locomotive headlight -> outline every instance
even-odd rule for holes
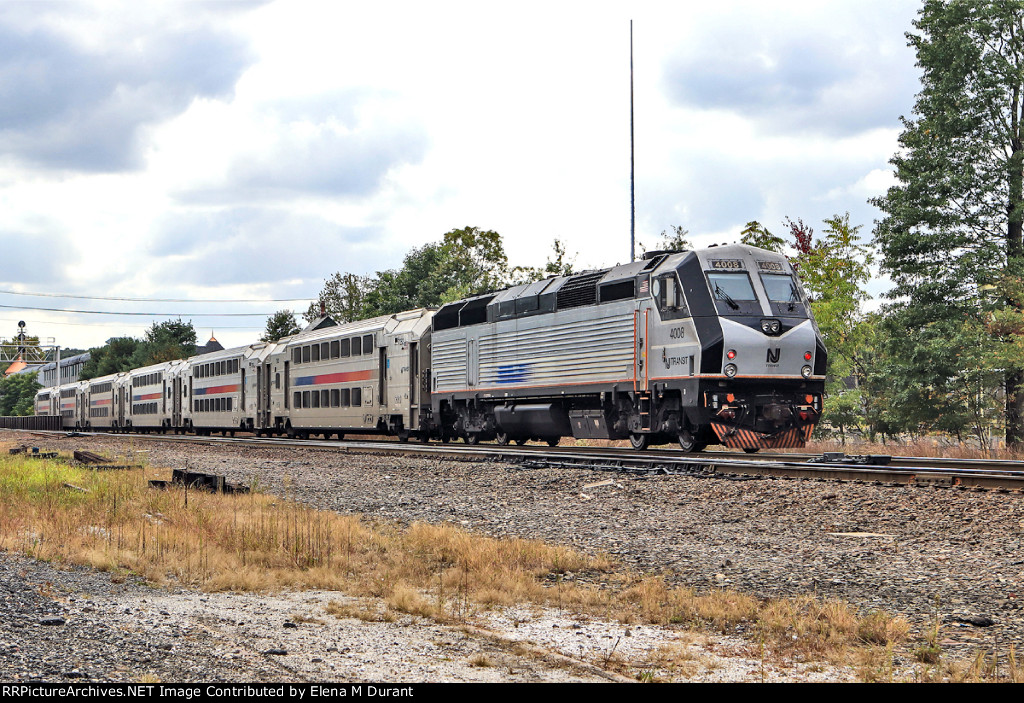
[[[735,350],[730,350],[726,353],[727,358],[731,360],[735,358],[737,354]]]
[[[736,364],[727,364],[724,368],[724,372],[727,377],[731,378],[736,375],[738,370]]]
[[[805,379],[810,377],[812,372],[812,368],[808,365],[804,365],[801,369],[801,374]]]

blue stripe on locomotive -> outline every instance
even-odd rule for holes
[[[497,383],[502,384],[522,383],[527,380],[530,375],[529,368],[530,364],[511,364],[497,367]]]

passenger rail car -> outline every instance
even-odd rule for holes
[[[430,372],[426,347],[429,342],[431,311],[415,310],[316,330],[280,340],[263,363],[260,431],[294,436],[325,435],[352,433],[384,433],[396,435],[403,439],[424,433],[421,415],[430,405],[423,400],[421,374]]]
[[[190,358],[183,364],[180,374],[181,381],[176,391],[182,400],[181,416],[174,425],[177,429],[193,431],[199,434],[209,434],[215,431],[225,432],[252,431],[255,427],[256,410],[253,388],[254,364],[250,360],[268,345],[261,343],[248,346],[216,351]]]
[[[567,277],[558,277],[445,305],[434,316],[432,339],[432,407],[441,437],[461,437],[471,443],[490,438],[502,443],[541,439],[553,444],[561,437],[629,439],[635,448],[671,440],[694,452],[713,442],[754,451],[762,447],[802,446],[819,418],[827,354],[809,312],[809,304],[786,257],[739,244],[692,252],[653,253],[643,261]]]
[[[180,387],[180,374],[184,361],[174,360],[129,371],[118,380],[115,401],[116,416],[113,425],[115,429],[164,432],[181,426],[181,395],[171,391]]]
[[[119,381],[126,374],[118,373],[88,380],[83,382],[86,386],[86,416],[81,426],[86,429],[112,429],[115,421],[115,400]]]

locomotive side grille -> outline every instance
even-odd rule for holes
[[[605,275],[606,271],[599,271],[579,275],[568,280],[557,292],[556,309],[562,309],[597,304],[597,281]]]

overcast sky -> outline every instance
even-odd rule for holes
[[[596,3],[246,2],[172,3],[6,2],[0,4],[0,303],[0,336],[13,336],[18,319],[28,322],[28,331],[68,347],[88,348],[118,335],[140,336],[156,318],[45,312],[24,307],[176,313],[191,317],[203,343],[213,331],[225,347],[256,341],[266,317],[200,317],[198,313],[269,313],[287,307],[303,311],[307,303],[126,302],[12,295],[5,291],[123,297],[207,300],[315,298],[325,278],[338,270],[366,274],[398,266],[407,250],[467,225],[500,231],[513,264],[542,265],[556,236],[564,241],[579,266],[604,267],[629,260],[629,20],[634,20],[637,237],[650,247],[671,225],[683,225],[697,245],[736,241],[743,225],[754,218],[781,235],[783,217],[800,218],[820,231],[823,218],[848,211],[867,239],[878,214],[866,201],[889,187],[901,116],[909,114],[919,84],[906,38],[919,3],[894,1],[804,2],[633,2],[612,10]]]

